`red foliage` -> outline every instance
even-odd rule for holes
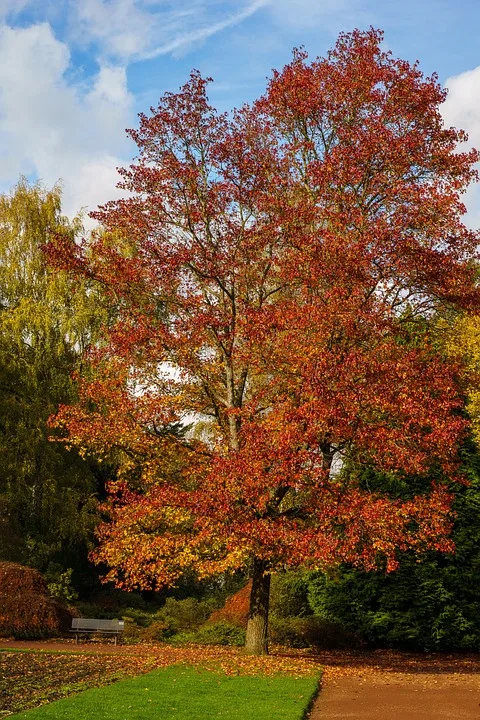
[[[250,597],[252,586],[252,581],[249,581],[245,586],[236,593],[228,597],[223,608],[215,611],[210,615],[208,622],[212,623],[222,621],[226,621],[246,628],[247,624],[250,605]]]
[[[72,613],[66,608],[49,596],[48,589],[45,581],[39,572],[31,568],[8,562],[0,562],[0,636],[7,637],[12,636],[18,638],[40,638],[58,635],[68,630],[71,626]]]
[[[369,569],[380,563],[393,570],[398,549],[450,549],[450,496],[439,474],[438,484],[405,502],[361,487],[354,469],[364,462],[393,473],[426,475],[434,467],[443,471],[445,479],[456,479],[457,451],[466,429],[456,366],[440,355],[425,326],[438,307],[478,307],[472,261],[479,237],[463,225],[461,194],[476,176],[477,151],[457,152],[465,133],[444,127],[438,107],[446,96],[437,81],[381,49],[382,34],[373,30],[342,35],[327,58],[309,62],[303,52],[273,77],[263,98],[227,118],[208,106],[205,81],[195,72],[178,94],[167,93],[150,116],[140,115],[140,128],[129,133],[139,147],[139,160],[121,172],[128,198],[108,203],[94,215],[106,228],[84,247],[58,243],[55,261],[101,281],[116,313],[81,385],[81,405],[62,408],[55,424],[64,428],[67,441],[85,451],[123,459],[119,479],[111,485],[110,521],[102,526],[97,558],[112,567],[109,578],[129,587],[172,583],[192,567],[201,576],[247,566],[254,557],[265,571],[306,562],[322,568],[345,560]],[[173,432],[175,425],[193,417],[204,423],[196,437]],[[347,476],[330,471],[336,452],[354,468]]]
[[[15,595],[22,593],[48,595],[48,590],[46,582],[42,576],[37,570],[14,563],[10,562],[0,562],[0,591],[2,594]]]

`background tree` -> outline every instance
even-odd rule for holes
[[[304,581],[307,586],[310,607],[318,617],[330,622],[336,622],[369,644],[378,647],[392,647],[409,650],[439,651],[478,650],[480,643],[480,592],[478,586],[478,577],[480,569],[480,536],[478,519],[480,506],[480,467],[478,449],[469,441],[462,450],[462,462],[468,484],[455,487],[453,508],[456,514],[452,538],[455,544],[455,553],[444,555],[431,550],[423,556],[420,563],[413,553],[406,552],[400,558],[400,567],[395,573],[387,574],[381,571],[366,573],[350,566],[343,566],[328,574],[313,574]],[[409,484],[396,482],[393,478],[380,475],[370,468],[363,470],[362,482],[372,487],[386,486],[403,496],[409,489]],[[411,485],[420,480],[411,479]]]
[[[0,197],[0,557],[5,560],[16,560],[44,571],[50,563],[57,563],[60,571],[87,556],[87,545],[91,544],[94,527],[98,519],[96,493],[97,483],[92,464],[81,459],[76,451],[70,452],[61,444],[48,442],[47,420],[61,402],[74,402],[75,386],[70,373],[79,366],[79,358],[94,336],[102,315],[94,290],[85,282],[73,284],[65,272],[53,270],[47,266],[42,248],[48,242],[51,233],[59,233],[73,241],[82,228],[78,219],[71,223],[61,214],[61,195],[59,186],[48,191],[39,184],[30,185],[23,178],[11,193]]]
[[[476,152],[457,152],[465,133],[444,128],[438,107],[446,95],[434,78],[425,79],[417,68],[382,51],[380,31],[342,35],[328,57],[309,63],[304,52],[296,52],[290,65],[275,73],[262,99],[226,117],[208,105],[205,81],[196,72],[178,94],[167,93],[149,117],[141,114],[139,131],[128,131],[139,147],[139,159],[121,174],[129,198],[109,203],[94,215],[107,229],[88,247],[58,242],[56,262],[101,281],[120,314],[92,361],[81,388],[82,407],[64,407],[57,418],[70,443],[96,454],[124,453],[123,476],[111,488],[111,520],[101,528],[99,558],[112,568],[107,577],[129,587],[170,583],[193,567],[200,577],[248,566],[253,578],[247,648],[254,652],[265,652],[270,572],[304,563],[323,569],[346,560],[367,570],[379,565],[395,569],[398,550],[448,549],[450,495],[442,479],[457,475],[456,453],[468,422],[462,417],[455,365],[440,355],[426,333],[424,344],[410,343],[410,326],[442,306],[474,307],[478,301],[470,263],[478,238],[463,225],[460,195],[475,176]],[[438,481],[405,500],[361,485],[355,476],[330,472],[335,455],[401,475],[425,475],[436,465]],[[202,434],[173,435],[171,429],[191,419],[202,421]]]

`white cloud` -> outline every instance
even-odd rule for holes
[[[126,163],[135,149],[125,138],[124,128],[135,124],[133,113],[134,100],[127,88],[126,67],[130,62],[148,59],[167,54],[179,55],[218,33],[239,24],[262,9],[268,10],[279,24],[310,28],[328,17],[345,16],[360,0],[186,0],[46,0],[42,6],[42,16],[49,19],[65,33],[65,41],[58,40],[48,22],[22,27],[11,27],[5,24],[24,9],[39,9],[38,0],[0,0],[0,190],[9,188],[21,173],[40,178],[48,185],[63,179],[65,212],[72,216],[82,205],[90,209],[120,194],[114,186],[118,178],[115,167]],[[87,78],[81,75],[81,68],[71,66],[70,48],[67,42],[88,51],[99,64],[99,69]]]
[[[475,147],[480,149],[480,65],[474,69],[449,78],[445,84],[449,92],[446,100],[441,108],[442,114],[446,125],[460,128],[466,131],[469,136],[468,147]],[[480,188],[477,184],[470,186],[464,198],[468,213],[466,221],[469,227],[480,228]]]
[[[13,184],[21,173],[37,176],[50,186],[62,178],[64,189],[64,212],[72,216],[84,205],[93,210],[98,204],[119,195],[114,186],[118,178],[115,167],[122,164],[122,156],[131,156],[131,149],[125,138],[124,127],[132,125],[132,99],[127,88],[125,69],[119,66],[103,65],[88,86],[81,83],[68,84],[65,75],[70,65],[70,53],[67,46],[54,37],[51,27],[46,22],[25,28],[11,28],[5,25],[0,28],[0,142],[3,149],[0,180],[4,188]]]
[[[63,203],[66,214],[73,215],[84,205],[90,210],[121,193],[115,187],[118,177],[115,167],[126,164],[134,151],[134,145],[125,138],[124,128],[135,124],[133,113],[134,100],[127,88],[126,66],[130,61],[145,59],[168,53],[180,53],[211,36],[246,19],[270,0],[64,0],[60,3],[47,0],[43,6],[43,16],[59,23],[66,33],[66,41],[58,40],[48,22],[32,24],[28,27],[10,27],[7,21],[29,6],[38,8],[36,0],[0,0],[0,190],[6,190],[14,184],[21,173],[40,178],[49,187],[61,178],[64,188]],[[88,77],[82,76],[80,68],[71,65],[71,53],[68,43],[87,49],[99,63],[99,70]]]
[[[152,15],[141,7],[133,0],[83,0],[79,2],[73,0],[71,7],[71,29],[74,40],[83,45],[88,46],[93,42],[100,45],[104,54],[117,57],[126,58],[133,56],[145,49],[149,44],[154,33],[154,23]]]
[[[469,134],[470,143],[475,146],[480,145],[480,65],[474,69],[464,72],[459,75],[448,78],[445,84],[448,89],[448,96],[442,106],[442,114],[445,120],[446,124],[465,129]]]
[[[118,158],[107,154],[103,154],[97,158],[89,157],[86,161],[79,163],[78,170],[74,178],[74,187],[70,188],[69,196],[71,197],[70,203],[72,210],[77,211],[82,207],[86,207],[92,210],[102,203],[120,196],[119,192],[114,188],[119,179],[116,168],[120,162]],[[73,202],[77,203],[79,199],[81,203],[74,206]],[[66,201],[68,199],[65,192]]]

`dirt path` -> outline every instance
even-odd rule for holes
[[[365,654],[332,653],[324,658],[325,668],[321,691],[310,716],[310,720],[480,720],[480,662],[478,658],[461,656],[416,656],[384,652]]]

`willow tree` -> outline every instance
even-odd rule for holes
[[[253,577],[247,649],[265,653],[270,575],[276,570],[305,564],[323,569],[345,560],[366,568],[396,568],[398,549],[449,548],[449,493],[440,481],[424,493],[402,500],[360,486],[354,477],[331,471],[335,455],[400,474],[425,473],[434,465],[452,479],[457,474],[456,452],[466,426],[454,367],[428,340],[422,345],[411,344],[406,326],[444,306],[474,307],[478,298],[470,265],[478,238],[462,224],[461,194],[475,176],[476,151],[459,152],[464,133],[443,126],[439,108],[446,95],[434,78],[424,78],[420,70],[380,49],[382,34],[373,30],[342,35],[328,57],[310,62],[303,51],[273,77],[261,99],[229,115],[218,115],[206,99],[207,82],[195,71],[178,93],[167,93],[130,135],[140,148],[137,160],[120,174],[127,198],[110,202],[93,215],[105,228],[91,245],[57,244],[56,263],[102,282],[119,312],[117,323],[106,330],[103,349],[94,354],[81,391],[83,406],[62,408],[57,420],[70,444],[101,455],[120,448],[125,456],[124,476],[111,486],[110,521],[102,526],[97,558],[111,566],[107,577],[126,587],[171,584],[189,569],[203,576],[248,567]],[[202,424],[202,433],[172,434],[169,429],[187,421]]]

